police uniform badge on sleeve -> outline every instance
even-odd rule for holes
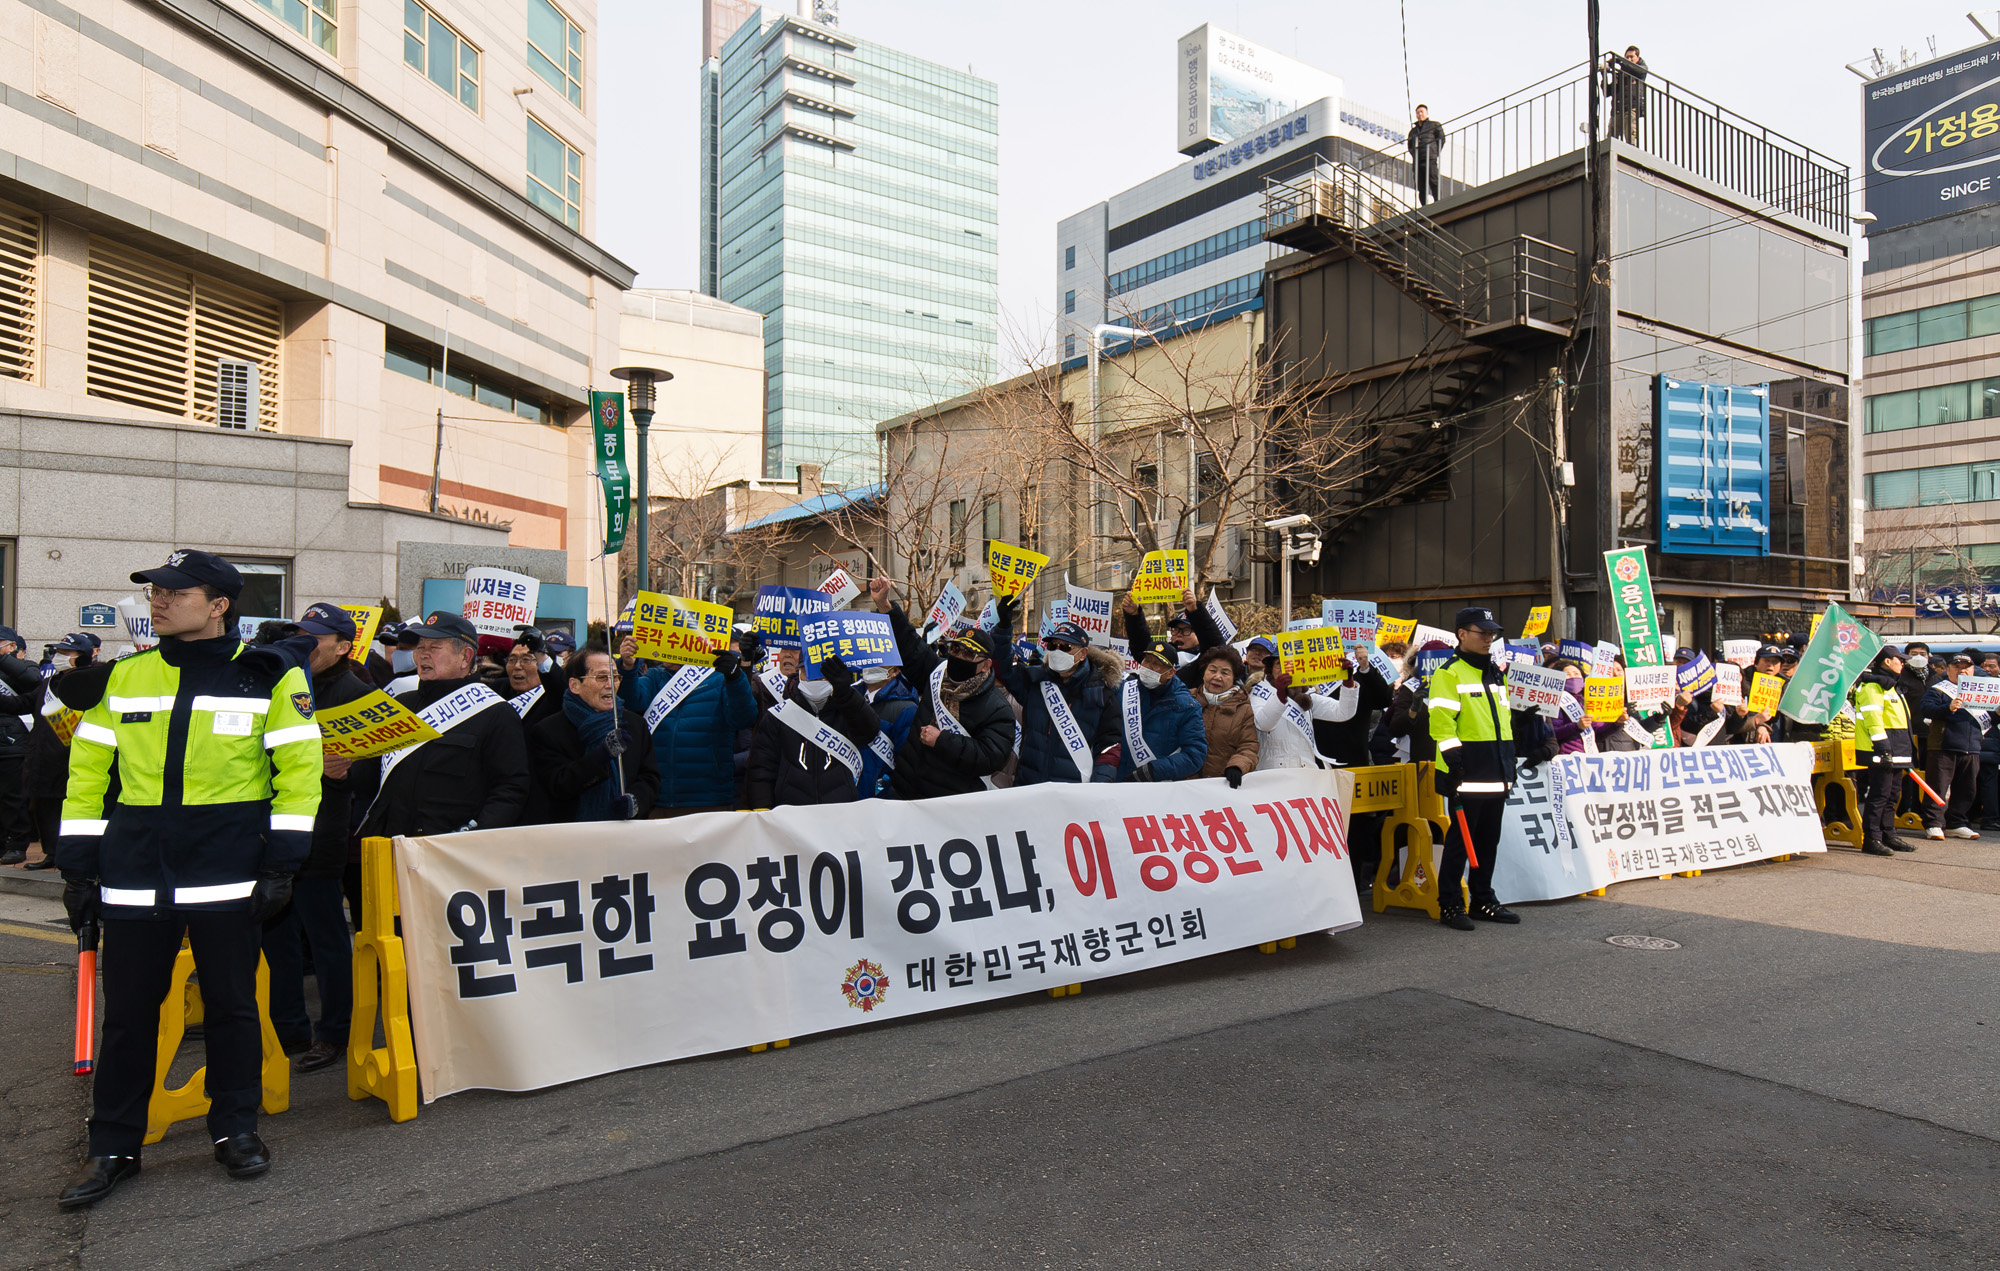
[[[294,708],[302,718],[309,719],[313,718],[313,698],[309,691],[290,694],[290,700]]]

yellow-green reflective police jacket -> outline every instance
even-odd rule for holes
[[[57,863],[64,873],[98,878],[106,917],[148,917],[166,910],[244,909],[260,872],[296,871],[308,853],[321,790],[322,750],[307,674],[269,649],[247,650],[233,634],[210,640],[171,641],[113,664],[103,696],[78,721],[71,746],[69,783],[62,813]]]
[[[1487,657],[1480,657],[1477,665],[1461,652],[1432,674],[1426,700],[1430,734],[1437,747],[1435,764],[1436,784],[1441,793],[1477,798],[1505,797],[1515,777],[1515,756],[1511,731],[1511,717],[1504,672]]]

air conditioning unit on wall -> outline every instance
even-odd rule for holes
[[[256,363],[233,359],[218,359],[216,374],[217,423],[219,427],[240,430],[253,430],[259,426],[260,368]]]

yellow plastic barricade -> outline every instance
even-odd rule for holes
[[[1859,849],[1865,840],[1859,823],[1826,820],[1830,791],[1838,791],[1844,801],[1843,806],[1854,821],[1858,822],[1859,794],[1849,772],[1858,769],[1853,739],[1829,738],[1812,743],[1815,756],[1813,782],[1817,805],[1823,822],[1823,836],[1828,843],[1837,843]]]
[[[407,971],[403,943],[396,929],[398,910],[392,839],[381,838],[362,839],[362,925],[354,940],[354,1006],[347,1051],[348,1094],[355,1101],[373,1096],[386,1102],[392,1121],[401,1122],[415,1118],[419,1105],[413,1037],[409,1015]],[[378,1005],[385,1046],[374,1047]]]
[[[1446,824],[1444,800],[1434,790],[1432,765],[1424,762],[1353,768],[1356,784],[1352,813],[1388,812],[1381,833],[1381,857],[1372,893],[1373,909],[1379,914],[1391,906],[1418,909],[1435,919],[1440,916],[1437,888],[1437,848],[1442,842]],[[1392,886],[1389,880],[1398,863],[1398,828],[1403,830],[1405,861],[1397,882]]]
[[[184,942],[175,962],[167,994],[161,1005],[156,1062],[156,1078],[148,1108],[147,1127],[143,1143],[158,1143],[173,1123],[207,1115],[211,1103],[205,1088],[206,1066],[196,1070],[181,1087],[167,1088],[166,1080],[187,1028],[201,1022],[204,1014],[198,985],[190,980],[195,968],[192,951]],[[262,1042],[261,1109],[266,1114],[279,1114],[289,1109],[290,1062],[279,1043],[269,1016],[269,969],[260,952],[256,983],[256,993]]]

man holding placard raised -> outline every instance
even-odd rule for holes
[[[944,640],[941,659],[908,621],[900,605],[890,601],[890,579],[878,577],[870,581],[870,599],[890,616],[904,671],[920,699],[908,741],[898,755],[891,784],[899,798],[917,799],[989,789],[990,780],[1012,757],[1017,725],[1013,711],[993,674],[997,644],[991,632],[974,628]]]
[[[443,610],[433,612],[424,624],[407,626],[404,635],[415,635],[416,687],[395,699],[434,729],[439,736],[383,755],[381,788],[363,823],[362,835],[383,837],[437,835],[478,828],[502,828],[518,824],[529,802],[532,787],[522,723],[502,698],[475,675],[479,634],[472,621]]]
[[[1427,702],[1430,736],[1436,744],[1435,785],[1448,800],[1448,828],[1439,872],[1439,901],[1442,924],[1459,931],[1474,930],[1473,919],[1512,924],[1520,918],[1499,903],[1491,885],[1508,794],[1515,777],[1516,763],[1505,675],[1489,653],[1493,641],[1503,630],[1489,609],[1470,607],[1459,610],[1455,623],[1459,649],[1454,657],[1431,676]],[[1469,912],[1459,889],[1469,861],[1471,867]]]

